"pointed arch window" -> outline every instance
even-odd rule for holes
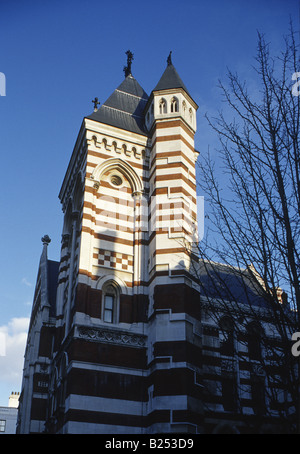
[[[159,102],[159,113],[162,114],[167,112],[167,105],[165,99],[161,98]]]
[[[115,284],[111,282],[104,286],[103,291],[103,321],[107,323],[116,323],[118,318],[119,295],[118,289]]]
[[[109,323],[113,323],[114,308],[115,302],[115,295],[113,294],[108,294],[108,292],[105,296],[104,301],[104,321]]]
[[[173,97],[171,100],[171,110],[172,114],[174,112],[178,112],[178,101],[176,97]]]

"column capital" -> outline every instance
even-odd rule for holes
[[[135,191],[132,193],[132,197],[137,198],[146,197],[146,193],[143,191]]]

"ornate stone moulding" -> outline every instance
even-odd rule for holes
[[[138,334],[104,328],[92,328],[84,326],[77,326],[76,329],[77,333],[77,337],[85,339],[90,341],[108,343],[119,345],[123,345],[138,348],[142,348],[146,346],[146,336]]]

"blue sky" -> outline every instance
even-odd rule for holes
[[[255,84],[251,70],[256,52],[257,30],[264,32],[274,54],[278,53],[283,44],[282,35],[288,32],[289,18],[293,19],[295,29],[299,29],[299,0],[185,0],[154,0],[150,2],[113,0],[109,2],[100,0],[0,0],[0,70],[6,77],[6,96],[0,96],[1,210],[0,239],[0,328],[7,338],[7,355],[0,357],[0,405],[7,405],[10,391],[19,391],[28,318],[30,314],[39,258],[42,250],[41,237],[46,233],[53,239],[48,249],[50,259],[59,260],[62,223],[62,214],[58,194],[83,117],[90,114],[94,108],[91,101],[95,96],[103,103],[124,78],[123,67],[126,63],[125,52],[129,49],[134,53],[133,74],[149,95],[165,69],[167,57],[171,49],[174,65],[198,105],[198,130],[195,137],[196,148],[201,151],[216,145],[216,139],[203,117],[206,112],[211,116],[223,106],[217,85],[219,79],[226,81],[227,67],[238,72],[243,79]]]

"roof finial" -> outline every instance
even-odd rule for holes
[[[98,109],[98,105],[101,103],[99,102],[97,97],[96,96],[94,100],[92,100],[92,103],[94,103],[94,111],[95,113]]]
[[[44,246],[48,246],[51,241],[50,237],[48,235],[44,235],[41,239],[42,242]]]
[[[172,65],[172,61],[171,56],[172,52],[171,50],[167,59],[167,64],[168,66]]]
[[[123,70],[125,74],[125,78],[126,77],[130,75],[131,75],[131,66],[133,58],[133,54],[129,49],[126,53],[127,57],[127,66],[125,66]]]

